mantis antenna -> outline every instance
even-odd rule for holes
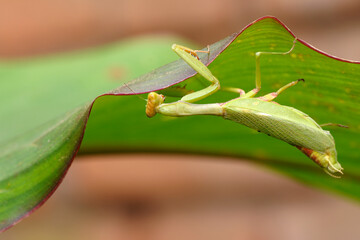
[[[148,100],[138,95],[138,93],[135,93],[125,82],[124,85],[125,86],[133,93],[135,94],[133,95],[135,95],[140,99],[145,101],[146,103]]]

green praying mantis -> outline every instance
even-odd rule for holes
[[[344,126],[339,124],[328,124],[320,125],[306,114],[292,107],[281,105],[273,101],[280,93],[304,80],[300,79],[293,81],[274,92],[255,98],[255,95],[261,90],[260,60],[260,56],[264,54],[289,54],[294,48],[297,40],[296,37],[290,50],[282,53],[278,52],[256,52],[255,57],[256,68],[255,77],[255,88],[247,93],[243,90],[238,88],[221,88],[219,81],[203,63],[199,59],[197,52],[209,52],[209,46],[207,51],[192,50],[186,47],[174,44],[172,48],[178,55],[198,73],[203,77],[210,82],[209,86],[198,91],[190,93],[182,97],[179,101],[164,104],[165,96],[154,92],[148,94],[146,109],[146,116],[152,117],[159,113],[167,116],[178,117],[196,115],[215,115],[239,123],[275,138],[279,139],[287,143],[296,147],[321,167],[323,168],[325,172],[334,177],[339,177],[343,169],[337,159],[337,155],[334,138],[329,131],[323,130],[321,126],[329,125]],[[205,98],[220,90],[222,90],[239,93],[239,97],[223,103],[199,104],[192,103]]]

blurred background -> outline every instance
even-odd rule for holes
[[[358,224],[360,209],[358,204],[350,200],[312,189],[262,167],[236,159],[183,155],[167,155],[142,154],[136,155],[102,155],[77,157],[60,187],[44,206],[22,222],[1,235],[1,239],[205,239],[360,239]],[[83,0],[53,1],[0,0],[0,58],[21,58],[94,47],[131,37],[149,34],[173,34],[184,37],[202,46],[213,43],[241,29],[261,16],[272,15],[280,19],[300,38],[320,49],[338,57],[360,61],[360,2],[356,0],[320,0],[316,1],[256,0],[251,1],[225,0],[176,1],[153,0]]]

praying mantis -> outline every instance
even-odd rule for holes
[[[168,103],[164,103],[165,97],[155,92],[148,93],[146,109],[146,115],[151,118],[158,113],[166,116],[179,117],[197,115],[211,115],[220,116],[228,120],[236,122],[283,141],[291,145],[296,147],[317,164],[327,173],[331,176],[339,178],[343,169],[337,159],[337,155],[334,138],[329,131],[323,130],[321,126],[329,125],[344,126],[339,124],[328,124],[320,125],[314,120],[306,114],[292,107],[281,105],[273,101],[280,93],[304,80],[300,79],[293,81],[274,92],[255,98],[255,95],[260,91],[261,87],[260,56],[264,54],[289,54],[294,48],[297,40],[296,37],[290,50],[286,52],[256,52],[255,57],[256,68],[255,71],[255,88],[247,93],[243,90],[238,88],[221,88],[219,81],[203,63],[199,59],[197,52],[209,52],[209,46],[207,51],[192,50],[186,47],[174,44],[172,48],[180,57],[198,73],[203,77],[210,82],[209,86],[198,91],[190,93],[182,97],[179,101]],[[223,103],[195,104],[193,103],[211,95],[220,90],[222,90],[239,93],[239,97]]]

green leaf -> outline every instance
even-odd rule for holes
[[[0,95],[0,159],[0,230],[6,229],[41,205],[53,192],[60,182],[79,148],[91,106],[94,99],[101,94],[157,67],[176,59],[176,55],[172,53],[169,49],[174,41],[184,42],[181,38],[167,37],[149,37],[129,40],[123,43],[106,46],[97,49],[40,58],[17,61],[0,61],[0,76],[1,80]]]
[[[160,89],[176,84],[195,90],[203,88],[204,84],[200,77],[181,60],[166,65],[134,80],[129,80],[144,71],[137,69],[141,61],[163,63],[175,58],[168,44],[166,54],[162,43],[157,50],[149,45],[135,42],[132,47],[112,47],[66,56],[14,63],[0,63],[0,76],[5,84],[1,89],[0,98],[4,104],[0,107],[0,139],[0,186],[0,228],[6,228],[44,202],[55,188],[66,171],[81,141],[93,97],[116,86],[120,87],[97,99],[91,112],[80,153],[105,152],[148,151],[187,152],[201,154],[213,154],[247,158],[251,161],[263,164],[310,185],[330,190],[360,200],[360,165],[359,161],[360,133],[360,108],[359,104],[360,86],[360,65],[328,56],[299,40],[290,55],[265,55],[261,57],[262,88],[259,96],[272,92],[289,82],[303,77],[307,81],[289,89],[275,100],[281,104],[294,107],[310,115],[319,123],[333,122],[348,125],[349,129],[331,128],[337,147],[339,161],[344,168],[345,176],[341,179],[334,179],[325,174],[319,167],[294,147],[233,122],[210,116],[200,116],[177,118],[158,116],[148,120],[144,113],[144,102],[136,96],[110,96],[124,94],[143,93]],[[198,54],[224,86],[239,87],[249,92],[255,85],[255,53],[259,51],[286,52],[292,47],[294,35],[275,18],[265,17],[254,22],[240,32],[210,46],[211,54]],[[202,103],[225,101],[238,96],[220,91],[207,99]],[[120,74],[120,82],[108,81]],[[146,61],[140,56],[153,57]],[[47,94],[37,94],[44,90]],[[166,101],[176,101],[174,97]],[[109,71],[114,66],[115,72]]]

